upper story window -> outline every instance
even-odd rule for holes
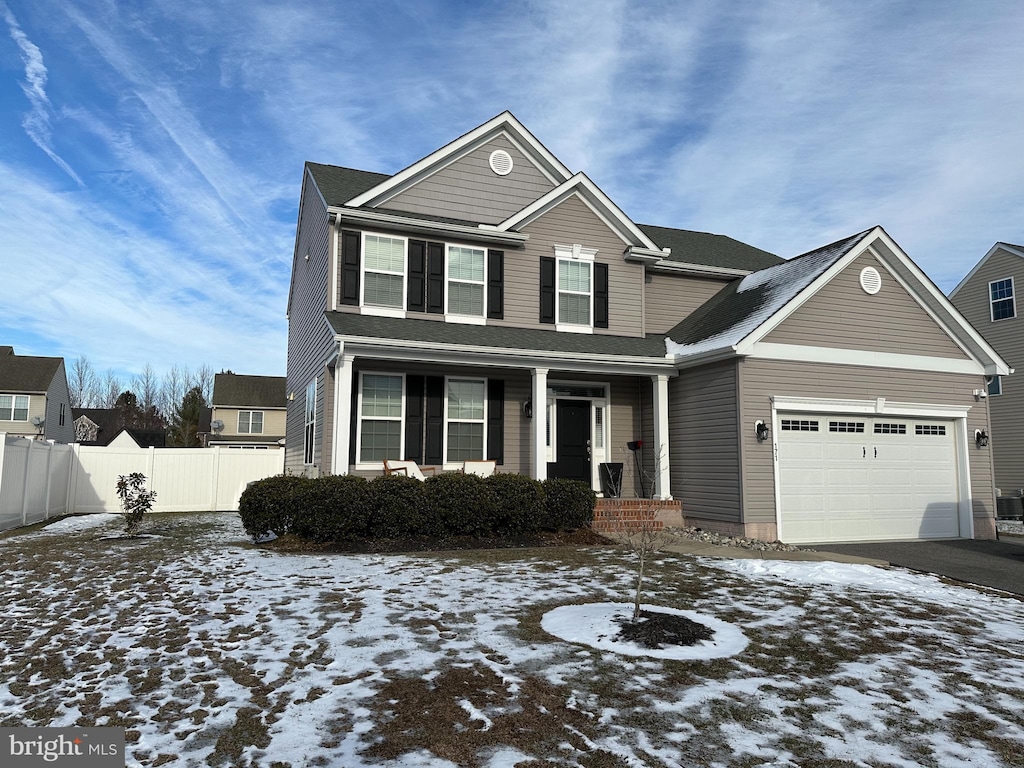
[[[596,250],[575,244],[571,246],[554,246],[555,258],[541,258],[540,298],[541,302],[541,323],[555,323],[559,331],[592,332],[593,328],[608,328],[608,265],[595,263]]]
[[[28,421],[29,406],[30,398],[28,395],[0,395],[0,421]]]
[[[363,283],[362,305],[367,306],[383,307],[403,310],[405,306],[405,285],[406,241],[401,238],[370,234],[364,234]]]
[[[264,413],[261,411],[240,411],[238,415],[238,434],[263,434],[263,429]]]
[[[591,303],[592,299],[591,262],[560,259],[558,263],[558,323],[588,326],[591,324]]]
[[[991,307],[991,316],[993,321],[1016,317],[1013,278],[1011,277],[989,283]]]
[[[64,426],[66,418],[66,407],[65,403],[60,403],[59,408],[59,426]]]
[[[486,253],[483,249],[461,246],[448,246],[447,259],[447,314],[483,318],[485,306],[485,283]]]

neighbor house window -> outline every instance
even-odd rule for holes
[[[484,313],[485,279],[485,250],[460,246],[448,246],[447,275],[448,280],[447,295],[448,306],[447,313],[457,315],[483,317]]]
[[[479,460],[484,458],[484,444],[486,386],[484,380],[447,379],[447,401],[446,415],[447,421],[446,462],[458,462],[468,460]]]
[[[359,462],[381,462],[386,459],[400,459],[402,455],[403,383],[402,375],[392,375],[363,373],[360,393],[359,416]]]
[[[405,267],[406,259],[404,239],[377,235],[365,234],[364,238],[363,281],[363,305],[403,309],[405,305]]]
[[[264,415],[262,411],[240,411],[238,417],[238,434],[262,434],[263,430],[263,417]]]
[[[992,321],[1016,317],[1013,278],[1008,278],[989,283],[991,306]]]
[[[580,325],[590,326],[591,322],[591,301],[592,297],[591,262],[559,259],[557,289],[558,314],[557,319],[559,324]]]
[[[27,421],[28,417],[30,396],[26,395],[0,395],[0,421]]]
[[[59,426],[65,426],[66,409],[66,405],[62,402],[59,407]]]
[[[316,411],[316,378],[308,386],[306,391],[305,408],[304,447],[304,463],[308,465],[313,464],[314,458],[315,425]]]

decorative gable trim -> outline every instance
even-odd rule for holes
[[[992,247],[949,294],[949,299],[952,300],[956,295],[973,277],[986,263],[994,254],[1001,250],[1024,259],[1024,250],[1018,247],[1002,242],[997,242]]]
[[[628,246],[637,246],[652,252],[663,253],[651,239],[630,220],[628,216],[583,173],[579,172],[494,228],[499,231],[518,230],[549,212],[574,194],[585,204]]]
[[[459,239],[517,247],[521,247],[529,238],[528,234],[516,232],[500,232],[492,228],[477,227],[398,215],[382,211],[358,210],[330,207],[329,214],[342,223],[354,226],[378,228],[385,227],[396,229],[406,233],[436,237],[447,236],[451,239]]]
[[[346,206],[357,207],[367,206],[376,207],[480,147],[499,135],[503,135],[536,164],[539,170],[554,184],[558,184],[571,177],[571,172],[552,154],[510,112],[505,111],[365,192],[346,202]]]

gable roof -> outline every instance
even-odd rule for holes
[[[680,263],[690,263],[738,270],[757,271],[783,262],[783,259],[775,255],[727,236],[722,235],[643,224],[636,225],[649,236],[660,249],[670,248],[670,252],[663,260]]]
[[[16,355],[10,346],[0,347],[0,392],[17,393],[35,393],[46,394],[55,376],[63,364],[63,358],[28,356]]]
[[[313,177],[322,196],[328,206],[342,206],[350,199],[390,178],[388,174],[378,173],[306,161],[305,165]]]
[[[215,375],[212,402],[214,406],[221,407],[287,408],[286,386],[286,377],[240,375],[231,373],[219,373]]]
[[[1011,244],[1004,242],[996,242],[982,258],[968,273],[948,295],[951,300],[970,280],[994,254],[1000,250],[1003,250],[1011,254],[1024,258],[1024,246]]]

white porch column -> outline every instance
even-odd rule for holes
[[[546,442],[547,412],[546,406],[547,380],[548,369],[542,368],[532,369],[533,439],[533,457],[534,461],[533,474],[534,478],[542,481],[547,479],[547,446]]]
[[[352,414],[353,372],[353,357],[344,353],[343,345],[341,345],[335,368],[334,421],[332,426],[333,438],[331,465],[330,472],[336,475],[344,475],[349,473],[349,458],[351,449],[350,430]]]
[[[654,497],[666,500],[671,499],[669,447],[668,394],[668,376],[663,374],[652,376],[654,395],[653,400],[654,406],[653,410],[654,432],[655,482]]]

